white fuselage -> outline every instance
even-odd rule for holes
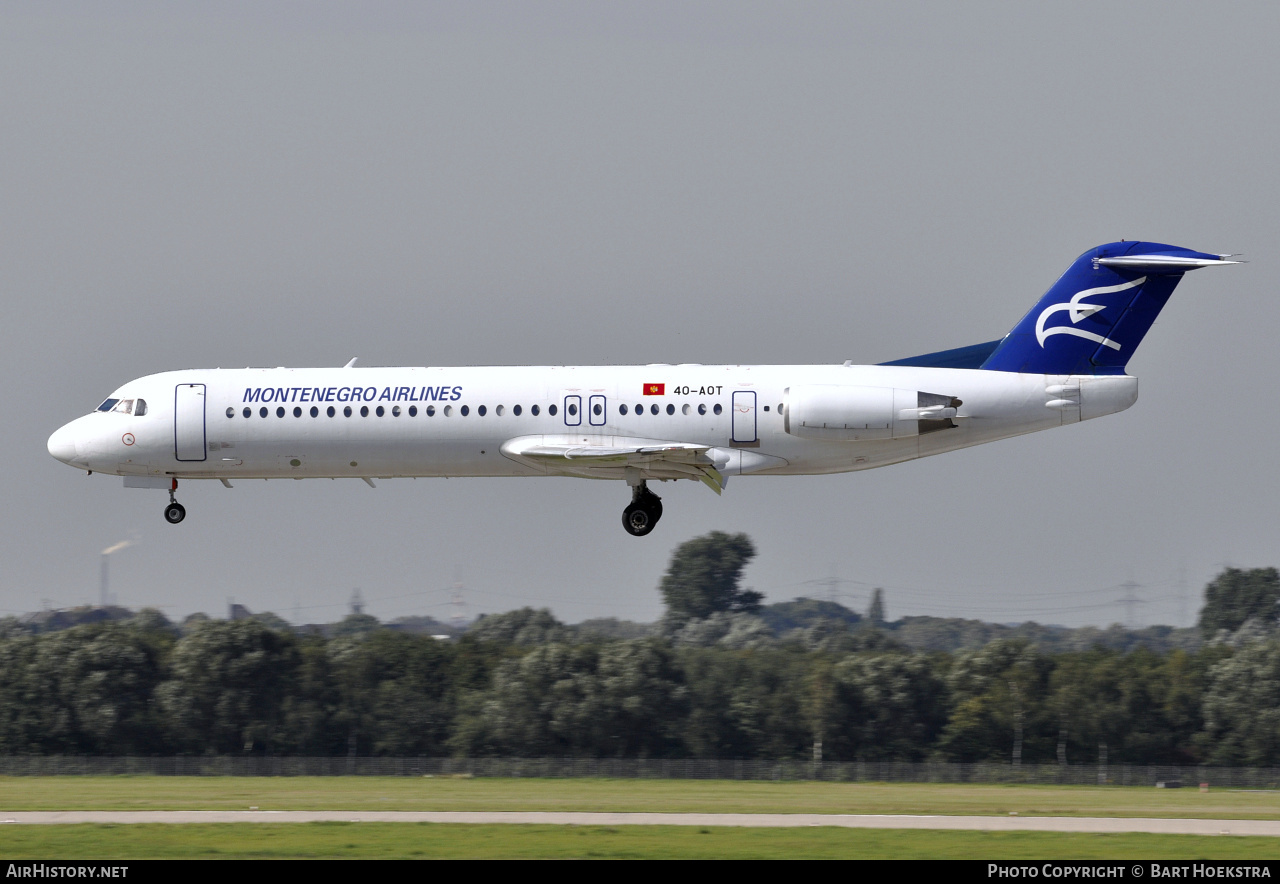
[[[895,366],[836,366],[651,365],[643,366],[244,369],[170,371],[133,380],[112,393],[112,400],[145,400],[145,415],[99,410],[67,424],[50,438],[49,449],[60,460],[92,472],[158,479],[339,478],[569,475],[630,480],[696,478],[658,460],[630,467],[577,457],[592,450],[676,443],[699,447],[725,477],[744,474],[824,474],[872,468],[1045,429],[1123,410],[1137,399],[1137,379],[1127,376],[1050,376],[996,371]],[[917,392],[953,399],[947,412],[914,411]],[[835,402],[853,402],[857,419],[829,421]],[[552,459],[525,455],[550,448],[568,453]],[[794,413],[802,397],[807,416]],[[946,414],[940,424],[925,421]]]

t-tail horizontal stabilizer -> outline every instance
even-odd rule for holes
[[[1202,267],[1241,262],[1227,260],[1231,256],[1198,252],[1164,244],[1125,241],[1102,245],[1081,255],[980,366],[985,370],[1066,375],[1120,374],[1181,279],[1184,272]]]

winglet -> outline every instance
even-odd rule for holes
[[[351,368],[356,366],[359,357],[353,357],[350,361],[343,366],[343,368]]]

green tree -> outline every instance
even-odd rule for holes
[[[467,753],[538,756],[567,755],[633,757],[671,755],[679,745],[677,724],[684,712],[685,693],[669,647],[659,641],[645,639],[594,645],[542,644],[521,658],[504,661],[495,672],[491,690],[470,694],[468,714],[462,718],[454,744]]]
[[[922,656],[883,654],[872,656],[851,656],[837,663],[832,672],[835,690],[831,725],[824,743],[824,758],[839,760],[922,760],[932,747],[947,721],[947,686],[935,673],[937,663]]]
[[[340,621],[332,626],[331,634],[336,637],[343,637],[362,636],[376,631],[383,628],[377,618],[371,615],[362,613],[350,613]]]
[[[529,646],[570,640],[571,630],[555,618],[547,608],[536,610],[529,606],[500,614],[482,615],[468,628],[468,635],[475,640],[500,644]]]
[[[0,751],[18,754],[34,753],[143,754],[165,750],[164,738],[149,701],[160,677],[165,644],[171,637],[146,633],[120,621],[85,624],[42,635],[21,637],[0,641]]]
[[[277,632],[251,620],[232,621],[210,620],[195,623],[173,649],[169,679],[158,686],[155,694],[180,751],[202,754],[224,754],[256,749],[271,752],[285,735],[283,727],[286,698],[295,685],[299,656],[297,642],[293,636]]]
[[[827,685],[813,683],[807,656],[794,651],[768,647],[745,650],[717,648],[686,648],[678,654],[689,696],[689,711],[681,728],[686,753],[697,757],[758,758],[806,757],[828,718],[822,694]]]
[[[346,748],[346,734],[339,719],[341,699],[328,650],[328,641],[319,635],[297,636],[298,663],[290,691],[285,697],[282,708],[283,735],[277,746],[281,752],[305,756],[340,755]]]
[[[364,650],[376,660],[376,685],[369,726],[374,754],[403,755],[439,755],[444,753],[453,724],[453,708],[450,684],[451,655],[448,644],[426,636],[417,636],[383,630],[369,637]]]
[[[763,595],[740,587],[742,572],[756,553],[749,536],[741,533],[732,535],[716,531],[682,543],[674,552],[668,568],[661,581],[660,588],[666,607],[666,620],[670,627],[677,628],[690,620],[704,619],[717,612],[758,612]]]
[[[1210,763],[1226,765],[1280,765],[1280,642],[1254,642],[1237,650],[1234,655],[1220,661],[1209,670],[1208,683],[1203,702],[1204,730],[1201,739]]]
[[[1052,738],[1046,734],[1057,734],[1056,721],[1045,704],[1052,661],[1036,652],[1022,640],[999,640],[975,651],[958,657],[950,673],[951,715],[938,745],[945,756],[954,761],[1010,760],[1015,763],[1052,758]]]
[[[1200,613],[1199,624],[1204,638],[1213,638],[1221,630],[1234,632],[1250,619],[1259,620],[1267,629],[1275,626],[1280,609],[1280,573],[1274,567],[1245,570],[1228,567],[1206,586],[1204,607]]]
[[[857,625],[862,619],[861,615],[835,602],[798,597],[789,602],[775,603],[761,608],[759,614],[773,631],[779,636],[796,629],[809,628],[821,624],[836,622],[843,623],[846,628]]]

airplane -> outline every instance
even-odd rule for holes
[[[1139,386],[1124,368],[1186,271],[1237,262],[1229,256],[1150,242],[1122,241],[1099,246],[1083,254],[1002,339],[875,365],[707,365],[440,367],[368,367],[298,368],[192,369],[151,374],[120,386],[94,410],[53,432],[47,448],[55,459],[87,472],[122,476],[125,487],[169,490],[165,520],[179,524],[187,513],[176,497],[179,479],[216,479],[229,488],[236,479],[356,478],[430,477],[565,476],[626,481],[632,496],[621,517],[627,533],[649,535],[663,514],[661,498],[647,487],[650,481],[698,480],[719,494],[734,476],[832,474],[875,468],[1116,413],[1135,404]]]

